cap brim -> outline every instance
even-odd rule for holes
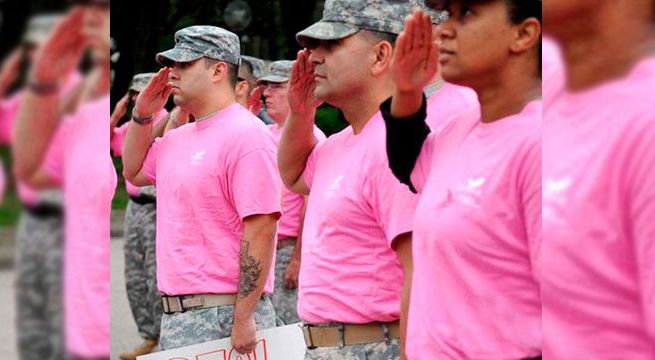
[[[257,79],[257,84],[260,84],[264,82],[279,83],[283,83],[289,81],[289,77],[285,77],[277,75],[267,75]]]
[[[156,56],[156,60],[160,65],[171,67],[176,61],[181,63],[194,61],[199,59],[203,57],[203,54],[195,53],[190,51],[173,48],[164,52],[158,53]]]
[[[311,47],[312,43],[323,40],[335,40],[342,39],[357,33],[360,29],[353,25],[336,22],[320,21],[297,33],[296,38],[299,44],[304,47]]]

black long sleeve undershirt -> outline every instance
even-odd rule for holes
[[[423,96],[421,107],[417,113],[405,118],[397,118],[391,115],[391,97],[381,104],[380,110],[386,125],[386,150],[390,168],[397,179],[402,183],[407,185],[412,192],[417,193],[411,181],[411,175],[424,143],[430,133],[430,129],[426,122],[427,112],[426,98]]]

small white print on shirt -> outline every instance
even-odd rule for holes
[[[482,194],[482,188],[486,181],[484,177],[478,178],[469,178],[466,182],[466,184],[461,184],[455,187],[452,193],[452,197],[453,201],[456,201],[475,208],[477,209],[481,209],[480,201]]]
[[[201,162],[204,157],[206,150],[201,150],[191,156],[191,164],[194,165],[201,165]]]

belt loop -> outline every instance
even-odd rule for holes
[[[345,347],[345,326],[343,323],[339,323],[338,327],[339,335],[339,339],[340,343],[339,346],[341,349]]]
[[[389,333],[389,328],[387,324],[388,323],[381,323],[381,325],[384,335],[385,339],[385,343],[388,345],[390,345],[391,341]]]
[[[311,329],[312,325],[310,324],[305,324],[304,327],[305,332],[304,330],[305,339],[306,343],[310,342],[306,345],[309,350],[312,350],[316,348],[314,345],[313,337]]]
[[[176,296],[177,301],[178,300],[181,311],[179,312],[183,313],[186,312],[186,308],[184,306],[182,296]]]
[[[170,309],[170,305],[169,300],[167,296],[162,296],[162,306],[165,314],[169,314],[171,313]]]

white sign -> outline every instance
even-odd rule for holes
[[[237,351],[232,348],[230,338],[223,339],[171,350],[160,352],[138,357],[138,360],[304,360],[306,346],[302,331],[301,324],[297,323],[281,327],[263,330],[257,332],[258,340],[257,347],[252,353],[245,355],[238,354]]]

